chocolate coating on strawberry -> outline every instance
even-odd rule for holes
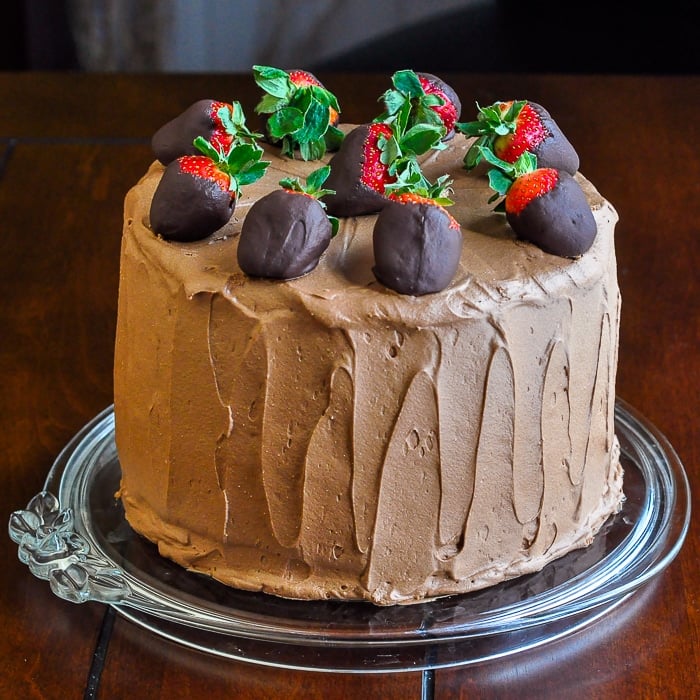
[[[538,167],[548,167],[565,171],[572,175],[578,171],[580,164],[579,156],[572,145],[546,109],[537,103],[529,102],[530,106],[538,116],[546,132],[546,136],[530,150],[537,157]]]
[[[455,133],[455,125],[458,121],[461,115],[461,102],[458,95],[452,87],[440,78],[430,73],[418,72],[417,75],[425,92],[429,94],[434,94],[444,100],[444,105],[431,107],[440,117],[444,125],[447,132],[442,140],[447,141],[454,137]]]
[[[155,156],[162,164],[167,165],[180,156],[198,154],[198,150],[193,144],[195,138],[201,136],[223,151],[229,150],[234,136],[226,132],[216,114],[220,108],[233,109],[230,104],[209,99],[203,99],[194,103],[179,115],[162,126],[152,137],[151,144]]]
[[[238,263],[243,272],[251,276],[278,279],[293,279],[307,274],[316,267],[321,256],[328,246],[332,236],[332,226],[321,203],[312,197],[301,193],[281,189],[273,191],[256,202],[249,210],[243,223],[237,254]]]
[[[381,163],[379,150],[375,145],[377,139],[376,135],[380,129],[391,131],[384,124],[365,124],[356,127],[346,136],[339,150],[330,161],[331,171],[325,185],[330,189],[335,190],[335,194],[326,195],[321,199],[326,205],[328,213],[334,216],[345,217],[375,213],[381,210],[387,202],[383,195],[384,183],[389,179],[385,165]]]
[[[418,296],[441,291],[450,284],[459,265],[462,246],[461,230],[452,217],[443,208],[432,204],[399,202],[390,200],[378,215],[373,234],[373,243],[375,262],[373,272],[379,282],[401,294]]]
[[[506,218],[518,237],[533,243],[546,252],[562,257],[577,257],[588,251],[595,239],[597,231],[597,225],[584,192],[575,178],[565,171],[557,171],[558,178],[553,188],[543,194],[530,198],[522,208],[509,206],[510,191],[506,198]]]
[[[235,208],[236,200],[233,192],[223,186],[217,181],[184,172],[181,166],[183,158],[170,162],[166,168],[153,196],[150,211],[150,227],[158,235],[167,240],[182,242],[189,242],[204,239],[227,223],[231,217]],[[188,156],[184,158],[205,158],[202,156]]]

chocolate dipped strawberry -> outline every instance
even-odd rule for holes
[[[452,202],[440,194],[427,192],[423,194],[409,191],[396,191],[387,195],[388,202],[378,215],[373,232],[373,244],[375,263],[373,271],[377,280],[387,287],[401,294],[418,296],[441,291],[450,284],[459,266],[462,246],[462,233],[458,223],[444,207]],[[437,183],[436,191],[445,191],[444,179]]]
[[[325,166],[308,175],[305,187],[296,179],[285,179],[280,181],[281,189],[275,190],[255,202],[248,212],[244,220],[237,250],[238,263],[243,272],[251,276],[278,279],[292,279],[305,275],[315,268],[337,230],[338,221],[333,217],[329,217],[318,197],[328,193],[322,186],[328,175],[329,167]]]
[[[458,121],[461,113],[461,103],[457,94],[448,84],[433,74],[408,70],[395,72],[392,78],[393,88],[386,91],[382,97],[386,110],[382,118],[384,120],[407,108],[409,113],[408,118],[408,127],[418,124],[431,124],[445,129],[442,141],[450,140],[455,135],[455,125]]]
[[[339,150],[330,161],[330,173],[326,185],[334,192],[323,197],[323,201],[332,215],[345,217],[374,213],[380,210],[385,204],[384,191],[387,184],[395,181],[396,177],[389,173],[389,158],[385,156],[386,145],[393,137],[393,131],[389,125],[382,123],[370,123],[355,127],[345,138]]]
[[[438,146],[445,131],[441,123],[410,123],[410,110],[407,106],[384,121],[379,118],[373,122],[355,127],[345,138],[339,150],[330,161],[331,172],[327,184],[336,194],[324,197],[329,213],[335,216],[355,216],[379,212],[386,202],[384,195],[387,186],[408,186],[427,188],[429,184],[422,174],[417,157]]]
[[[500,160],[487,149],[483,149],[482,157],[496,167],[489,172],[490,185],[496,192],[492,200],[505,195],[497,209],[505,212],[508,222],[518,238],[533,243],[546,252],[561,257],[577,258],[587,251],[594,242],[597,232],[597,225],[586,196],[578,181],[566,171],[545,167],[538,167],[536,158],[526,151],[512,165]]]
[[[232,215],[242,187],[261,178],[270,162],[261,160],[263,150],[255,144],[238,144],[225,153],[220,152],[200,136],[194,141],[201,154],[181,156],[167,166],[154,193],[150,209],[150,226],[154,233],[169,241],[189,242],[205,238],[228,222]]]
[[[579,167],[579,158],[575,150],[551,116],[541,105],[528,101],[495,102],[486,108],[479,108],[477,120],[457,124],[457,130],[469,136],[477,137],[465,156],[464,162],[466,169],[470,170],[482,160],[480,148],[485,147],[491,150],[497,157],[506,162],[513,163],[525,152],[533,153],[540,167],[553,168],[565,171],[574,176]]]
[[[152,137],[151,144],[155,157],[165,166],[182,155],[198,155],[199,151],[193,141],[198,137],[202,137],[221,153],[229,151],[235,141],[252,141],[262,135],[250,132],[246,126],[244,113],[238,102],[229,103],[208,99],[204,99],[196,102],[179,115],[162,126]]]
[[[281,145],[282,154],[293,158],[297,152],[304,161],[320,159],[327,151],[336,151],[343,139],[343,133],[337,127],[340,109],[336,97],[311,73],[302,69],[284,70],[274,67],[255,65],[253,69],[254,79],[265,93],[255,108],[256,113],[265,116],[265,131],[269,142]]]

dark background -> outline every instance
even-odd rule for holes
[[[386,72],[416,65],[425,71],[601,73],[642,74],[697,74],[700,67],[700,23],[691,2],[641,3],[592,0],[588,2],[507,0],[495,0],[490,3],[449,13],[370,42],[320,64],[305,66],[312,70],[365,71]],[[68,20],[67,0],[5,0],[0,27],[0,71],[45,70],[81,70]]]

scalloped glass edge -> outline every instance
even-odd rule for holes
[[[57,456],[41,491],[26,507],[11,514],[8,528],[11,539],[18,544],[18,557],[36,577],[47,580],[56,596],[75,603],[94,601],[111,605],[127,619],[166,638],[217,655],[267,665],[316,670],[378,672],[432,668],[475,662],[530,648],[564,636],[600,618],[665,569],[681,550],[690,522],[690,488],[682,463],[666,438],[632,407],[618,398],[615,408],[616,429],[623,453],[640,471],[646,487],[638,519],[623,541],[591,567],[560,584],[527,599],[476,614],[440,621],[439,607],[459,595],[415,605],[426,612],[424,619],[394,626],[352,624],[347,627],[332,627],[319,620],[293,620],[259,611],[232,609],[182,594],[155,580],[122,569],[102,545],[87,505],[94,471],[115,460],[113,406],[107,407],[81,429]],[[469,647],[446,660],[416,658],[446,641]],[[265,647],[270,644],[295,646],[293,657],[285,660]],[[351,659],[324,659],[332,652],[362,651],[355,665]],[[472,647],[490,643],[495,636],[503,636],[496,645],[480,651]],[[307,662],[299,661],[301,646],[312,651]],[[363,654],[372,649],[371,669]]]

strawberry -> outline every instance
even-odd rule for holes
[[[373,232],[373,243],[375,262],[373,272],[378,281],[401,294],[422,295],[440,291],[449,285],[459,265],[462,246],[462,236],[459,224],[444,207],[452,202],[442,195],[446,188],[446,175],[430,188],[402,188],[388,194],[388,202],[378,215]]]
[[[421,86],[427,95],[436,95],[443,103],[431,107],[439,116],[447,132],[443,140],[447,140],[453,137],[455,133],[455,125],[458,121],[461,114],[461,102],[454,89],[438,77],[429,73],[417,73]]]
[[[417,73],[411,70],[403,70],[395,73],[392,77],[393,89],[387,90],[382,97],[386,110],[380,119],[387,120],[403,110],[407,110],[407,128],[420,123],[444,128],[443,141],[448,140],[454,136],[454,128],[461,113],[461,103],[456,93],[449,85],[433,74],[427,73]]]
[[[262,177],[270,162],[260,160],[263,152],[259,146],[252,144],[237,144],[224,154],[216,149],[202,137],[197,137],[194,142],[202,154],[181,156],[168,164],[154,193],[150,210],[150,225],[153,232],[167,240],[189,242],[205,238],[228,222],[232,215],[242,187]]]
[[[317,198],[331,192],[322,186],[328,175],[330,169],[327,165],[309,174],[304,187],[297,179],[285,179],[280,182],[282,189],[276,190],[258,200],[249,210],[244,220],[237,250],[238,264],[247,275],[279,279],[290,279],[303,276],[315,268],[337,230],[337,219],[327,216],[323,205]]]
[[[312,74],[305,70],[295,69],[287,71],[273,67],[256,65],[253,69],[255,81],[265,92],[255,109],[257,114],[268,115],[265,120],[265,129],[269,141],[274,144],[280,144],[283,154],[293,158],[297,150],[303,160],[318,160],[329,150],[337,150],[343,138],[343,134],[337,127],[340,109],[336,97]]]
[[[506,162],[513,163],[525,152],[533,153],[541,167],[548,167],[566,171],[573,176],[579,168],[579,156],[550,115],[542,106],[530,101],[510,101],[508,102],[497,102],[487,108],[480,108],[476,121],[456,124],[457,130],[469,136],[477,137],[465,156],[464,162],[466,169],[470,170],[481,161],[480,147],[489,148],[497,157]]]
[[[538,167],[536,158],[530,152],[525,152],[512,164],[499,160],[489,149],[482,149],[482,157],[496,167],[488,173],[491,186],[496,192],[492,201],[505,194],[505,198],[496,209],[504,211],[508,222],[518,238],[531,242],[546,252],[561,257],[578,257],[587,251],[594,242],[597,231],[597,225],[586,196],[578,181],[566,171],[548,167]]]
[[[229,103],[208,99],[204,99],[196,102],[175,118],[161,127],[153,136],[151,142],[152,149],[157,159],[165,165],[184,155],[198,155],[199,151],[194,144],[194,139],[200,136],[212,144],[214,148],[223,153],[229,151],[235,141],[252,141],[262,135],[250,132],[245,125],[245,118],[240,103]]]
[[[377,212],[386,203],[383,195],[386,184],[395,181],[395,176],[389,173],[388,159],[384,156],[386,144],[393,138],[393,131],[389,125],[382,123],[370,123],[355,127],[345,138],[339,150],[330,161],[330,174],[326,185],[335,192],[322,199],[333,216],[354,216]]]
[[[395,187],[409,185],[426,187],[427,183],[422,173],[416,157],[433,148],[437,148],[445,131],[442,125],[419,123],[409,124],[410,109],[403,109],[384,121],[378,119],[368,124],[358,126],[347,135],[338,151],[330,161],[331,171],[327,186],[335,190],[335,194],[324,198],[330,213],[336,216],[354,216],[378,212],[386,202],[384,195],[387,186]]]

